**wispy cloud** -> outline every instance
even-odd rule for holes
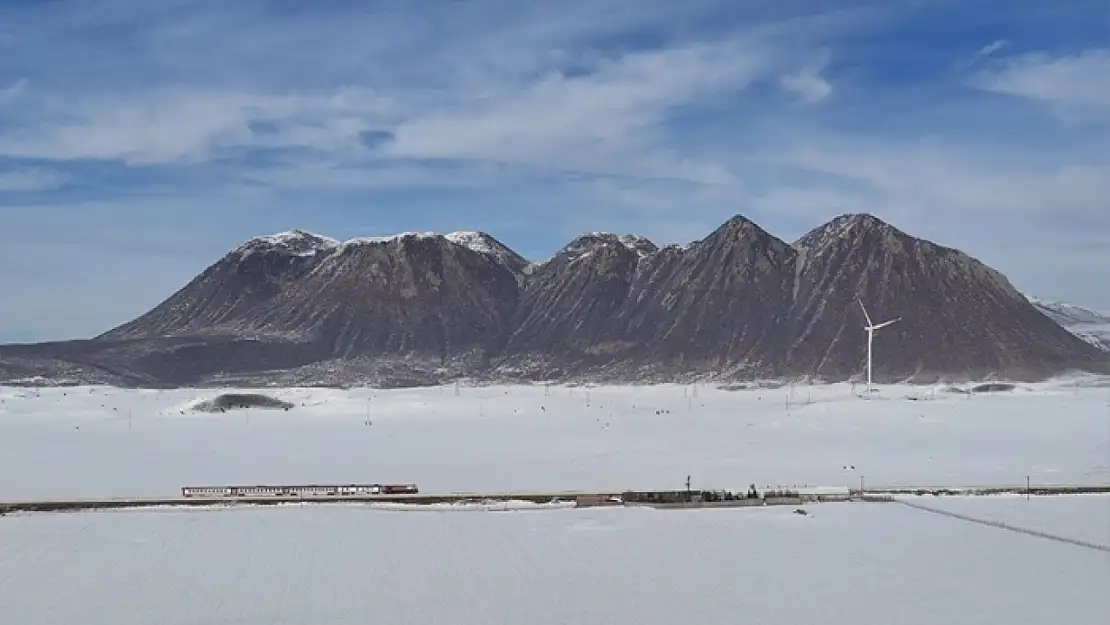
[[[779,81],[782,88],[796,95],[802,103],[810,105],[815,104],[829,97],[833,93],[833,88],[829,81],[822,77],[821,73],[829,62],[827,55],[823,55],[819,61],[809,65],[797,72],[781,76]]]
[[[13,101],[21,95],[27,87],[28,82],[25,78],[21,78],[8,85],[0,88],[0,105],[8,104]]]
[[[437,112],[401,123],[395,131],[396,140],[385,149],[393,156],[487,160],[619,175],[637,174],[718,181],[724,173],[710,164],[684,162],[657,148],[661,125],[678,106],[736,94],[765,72],[771,63],[767,51],[739,40],[632,53],[613,59],[600,59],[584,74],[551,72],[524,86],[493,90],[481,99],[449,111]]]
[[[9,170],[0,169],[0,192],[7,191],[43,191],[56,189],[64,185],[72,177],[67,174],[55,170],[35,168],[21,168]]]
[[[1110,197],[1110,158],[1104,157],[1081,165],[1063,159],[1054,166],[1001,164],[1004,155],[984,153],[965,153],[963,146],[930,141],[907,144],[869,144],[823,137],[801,148],[767,157],[783,165],[830,176],[847,183],[859,185],[873,194],[869,206],[888,204],[883,212],[901,213],[901,220],[924,227],[931,221],[944,221],[949,228],[959,222],[979,221],[984,224],[1011,217],[1032,218],[1048,224],[1062,215],[1102,218],[1103,226],[1110,229],[1110,213],[1100,208],[1098,197]]]
[[[1110,55],[1110,48],[1093,48],[1074,55],[1055,56],[1045,52],[1040,52],[1001,59],[998,63],[977,75],[975,84],[983,89],[1002,94],[1025,98],[1068,108],[1099,109],[1105,112],[1110,111]]]
[[[754,203],[762,211],[782,210],[797,226],[783,235],[795,236],[834,206],[841,212],[864,211],[882,215],[907,231],[964,250],[1007,272],[1021,289],[1050,292],[1061,284],[1075,285],[1086,293],[1085,298],[1102,305],[1095,291],[1083,286],[1103,281],[1110,263],[1110,217],[1105,198],[1110,197],[1110,158],[1105,153],[1071,157],[1057,155],[1017,161],[1000,151],[978,149],[970,152],[965,145],[934,140],[905,142],[876,142],[833,136],[797,138],[798,146],[768,157],[768,161],[807,172],[813,182],[787,190],[773,189]]]
[[[1009,45],[1010,45],[1010,42],[1004,39],[999,39],[981,48],[977,53],[978,56],[983,57],[990,56],[1000,51]]]
[[[389,100],[364,90],[342,88],[325,96],[266,95],[182,88],[124,97],[114,96],[94,98],[74,104],[56,97],[42,102],[45,109],[35,114],[33,123],[11,130],[0,141],[0,156],[57,160],[93,159],[118,160],[137,165],[214,160],[230,151],[254,148],[304,148],[332,151],[357,148],[359,133],[369,129],[389,112]]]
[[[304,11],[291,16],[239,7],[203,12],[187,1],[161,13],[116,0],[103,15],[80,12],[37,34],[60,36],[118,20],[148,22],[134,45],[147,54],[128,58],[97,48],[108,64],[142,75],[167,72],[142,86],[89,87],[81,99],[45,90],[14,127],[0,134],[0,155],[18,158],[63,159],[116,159],[136,165],[213,160],[244,150],[302,148],[360,164],[378,152],[388,157],[481,160],[607,174],[722,179],[721,168],[675,149],[661,132],[676,110],[733,98],[754,81],[775,73],[790,55],[767,33],[782,18],[803,38],[821,23],[820,15],[779,15],[761,1],[746,1],[747,12],[761,19],[723,31],[661,41],[636,41],[639,28],[649,37],[667,22],[699,21],[720,4],[700,1],[681,11],[672,3],[653,0],[638,4],[635,11],[618,2],[541,3],[513,11],[491,1],[439,6],[426,12],[408,12],[383,4],[356,11]],[[810,100],[827,84],[810,68],[794,81]],[[374,147],[362,141],[370,132],[393,138]],[[833,15],[829,22],[842,25],[843,16]]]

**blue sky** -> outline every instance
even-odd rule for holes
[[[530,258],[545,258],[579,233],[600,230],[643,234],[662,244],[695,240],[735,214],[744,214],[787,241],[843,212],[871,212],[916,235],[961,248],[1006,273],[1019,288],[1040,296],[1110,309],[1110,12],[1104,0],[774,1],[770,0],[342,1],[59,0],[0,4],[0,342],[88,337],[142,313],[248,237],[300,227],[340,239],[413,230],[484,229]]]

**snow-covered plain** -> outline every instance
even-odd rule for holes
[[[424,492],[676,488],[691,474],[694,487],[744,489],[748,484],[858,486],[861,474],[869,485],[939,485],[1024,484],[1027,474],[1034,483],[1105,483],[1110,481],[1110,388],[1088,378],[1025,386],[1010,393],[966,395],[945,392],[939,387],[884,386],[874,401],[857,399],[848,384],[726,391],[707,386],[600,387],[510,386],[395,390],[273,389],[272,394],[295,404],[289,412],[256,409],[213,414],[190,412],[189,405],[219,393],[211,390],[138,391],[99,387],[0,390],[0,499],[173,495],[184,484],[347,482],[416,482]]]
[[[789,508],[677,511],[606,509],[461,513],[436,511],[394,512],[353,505],[336,505],[12,515],[0,520],[0,591],[4,621],[24,625],[155,623],[162,625],[235,624],[239,625],[404,623],[408,624],[635,623],[639,625],[691,623],[966,625],[1104,625],[1106,589],[1110,586],[1110,554],[949,519],[894,504],[840,504],[809,505],[810,517],[795,516]],[[1100,506],[1105,497],[1073,500],[1060,514],[1084,514],[1084,506]]]
[[[85,624],[236,625],[407,623],[738,623],[1089,625],[1106,623],[1104,592],[1110,585],[1110,553],[889,504],[832,503],[806,506],[811,516],[795,516],[790,508],[713,510],[581,509],[504,504],[419,509],[394,505],[296,505],[9,515],[0,519],[0,620],[25,625]],[[211,390],[140,391],[106,388],[0,389],[0,500],[90,496],[174,495],[182,484],[417,481],[423,491],[678,488],[690,473],[696,486],[744,489],[750,481],[773,485],[857,485],[862,473],[871,485],[964,485],[998,483],[1110,482],[1110,389],[1102,381],[1086,378],[1025,386],[1011,393],[959,395],[928,387],[886,386],[872,402],[857,399],[848,385],[729,391],[702,386],[576,388],[535,386],[376,390],[273,389],[272,394],[295,404],[291,411],[190,412],[189,406],[219,393]],[[1097,545],[1110,545],[1110,496],[1038,497],[906,497],[906,501]]]

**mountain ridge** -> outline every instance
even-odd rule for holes
[[[917,380],[999,376],[1037,378],[1072,369],[1103,370],[1107,355],[1059,325],[1014,288],[1004,275],[961,251],[913,237],[871,214],[844,214],[787,243],[740,214],[730,218],[698,242],[660,247],[642,236],[597,232],[580,235],[542,263],[530,262],[484,231],[412,232],[343,241],[301,230],[251,237],[148,312],[88,341],[4,348],[0,377],[115,379],[121,384],[192,385],[228,382],[260,384],[277,379],[314,383],[433,383],[449,379],[562,379],[643,382],[701,377],[723,380],[802,376],[836,381],[860,375],[865,344],[857,298],[865,301],[875,316],[905,318],[876,337],[876,378]]]

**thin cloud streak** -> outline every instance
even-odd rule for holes
[[[6,170],[0,169],[0,192],[9,191],[7,192],[45,191],[59,188],[65,185],[72,177],[67,174],[55,170],[36,168],[17,168],[19,169]]]
[[[826,53],[816,62],[809,65],[796,73],[780,76],[779,83],[782,88],[796,95],[804,105],[814,105],[830,97],[833,91],[832,84],[821,75],[830,60]]]
[[[991,68],[982,72],[976,77],[975,85],[987,91],[1068,107],[1090,107],[1107,111],[1110,107],[1110,49],[1089,49],[1075,55],[1055,56],[1041,52],[1002,59]]]

